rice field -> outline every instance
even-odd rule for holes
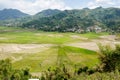
[[[101,38],[101,36],[108,36],[108,33],[87,33],[83,34],[75,33],[68,33],[50,32],[46,32],[35,30],[25,29],[9,27],[0,27],[0,59],[10,58],[12,60],[13,66],[14,68],[18,69],[29,68],[30,70],[30,72],[40,72],[45,70],[51,67],[52,66],[61,66],[64,64],[70,66],[68,67],[72,67],[76,65],[82,66],[86,65],[90,67],[92,67],[98,64],[99,64],[98,58],[98,54],[97,51],[99,50],[91,49],[91,47],[95,47],[98,45],[94,46],[94,44],[98,44],[94,41],[101,40],[106,40],[106,39]],[[86,44],[84,43],[91,43],[90,45]],[[107,40],[107,41],[111,41],[109,40]],[[83,44],[82,46],[80,45]]]

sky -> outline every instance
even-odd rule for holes
[[[57,9],[64,10],[68,9],[66,10],[77,9],[88,8],[92,9],[100,6],[105,8],[108,7],[115,7],[120,8],[120,0],[0,0],[0,10],[7,8],[7,9],[11,8],[13,9],[17,9],[25,13],[31,14],[32,15],[37,13],[43,10],[48,9]]]

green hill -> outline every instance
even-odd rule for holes
[[[16,9],[2,9],[4,10],[0,10],[0,20],[5,20],[18,18],[24,17],[29,15],[27,14],[22,12]]]
[[[59,13],[52,16],[46,17],[41,17],[38,19],[33,20],[29,22],[23,24],[22,27],[33,28],[42,30],[47,31],[53,31],[68,32],[68,31],[70,32],[74,32],[79,30],[80,31],[84,31],[82,30],[86,31],[88,27],[96,26],[96,25],[103,28],[104,29],[108,28],[106,29],[114,30],[119,32],[118,27],[119,29],[120,23],[120,9],[118,8],[105,8],[100,7],[93,9],[83,8],[85,9],[75,10],[68,10],[62,11]]]

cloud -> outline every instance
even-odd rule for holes
[[[98,7],[99,6],[107,7],[114,6],[117,4],[115,1],[111,0],[96,0],[88,3],[88,7],[93,9],[94,8]]]
[[[120,0],[87,0],[84,2],[83,0],[83,3],[81,2],[82,0],[74,0],[74,3],[73,0],[0,0],[0,10],[5,8],[9,8],[18,9],[26,13],[30,14],[34,14],[41,11],[45,9],[58,9],[62,10],[69,9],[73,9],[70,7],[77,8],[78,6],[78,10],[80,8],[88,7],[93,9],[94,8],[99,7],[97,6],[108,7],[119,7],[120,9]],[[87,6],[86,4],[87,2]]]
[[[26,13],[33,14],[34,14],[45,9],[58,9],[62,10],[67,9],[72,9],[70,7],[65,5],[64,1],[60,0],[0,0],[0,9],[9,8],[18,9]]]

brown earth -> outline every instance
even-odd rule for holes
[[[100,36],[100,39],[95,39],[88,42],[78,42],[69,44],[65,44],[67,45],[77,47],[83,48],[96,51],[99,51],[99,49],[98,45],[100,44],[105,45],[109,45],[114,47],[116,43],[117,44],[120,44],[120,41],[117,41],[115,40],[116,36],[114,35],[108,35],[110,36],[106,35],[108,36]]]

